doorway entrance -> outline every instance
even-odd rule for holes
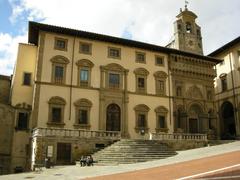
[[[121,127],[121,112],[120,107],[116,104],[110,104],[109,106],[108,104],[106,115],[107,119],[106,120],[106,130],[109,131],[119,131],[121,130],[120,125]]]
[[[57,164],[70,164],[71,162],[71,144],[69,143],[57,143]]]
[[[223,103],[221,107],[222,123],[222,134],[221,132],[222,139],[235,139],[236,133],[236,129],[234,113],[234,109],[232,103],[231,103],[227,101]]]

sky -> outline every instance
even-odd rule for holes
[[[12,75],[16,60],[18,43],[27,43],[28,25],[28,21],[33,21],[76,29],[130,39],[163,46],[167,45],[173,37],[173,25],[180,8],[184,8],[185,0],[0,0],[0,74],[7,75]],[[203,42],[204,54],[206,55],[239,36],[240,34],[240,26],[239,22],[240,16],[240,0],[188,0],[188,9],[192,11],[198,16],[197,20],[197,24],[201,26]]]

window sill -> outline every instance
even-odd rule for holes
[[[157,134],[158,133],[162,133],[160,132],[167,133],[168,133],[168,130],[170,129],[166,128],[155,128]]]
[[[47,125],[50,126],[62,127],[66,124],[62,122],[57,123],[59,122],[47,122]]]
[[[23,128],[15,127],[15,130],[18,131],[24,131],[29,132],[31,130],[28,128]]]
[[[89,124],[74,124],[73,126],[76,128],[89,129],[90,129],[91,125]]]

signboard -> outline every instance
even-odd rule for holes
[[[53,157],[53,146],[48,146],[47,149],[47,157]]]

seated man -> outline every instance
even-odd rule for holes
[[[80,163],[81,167],[86,165],[86,157],[85,156],[81,156]]]
[[[86,162],[87,166],[88,166],[92,165],[93,167],[93,159],[91,155],[87,157]]]

